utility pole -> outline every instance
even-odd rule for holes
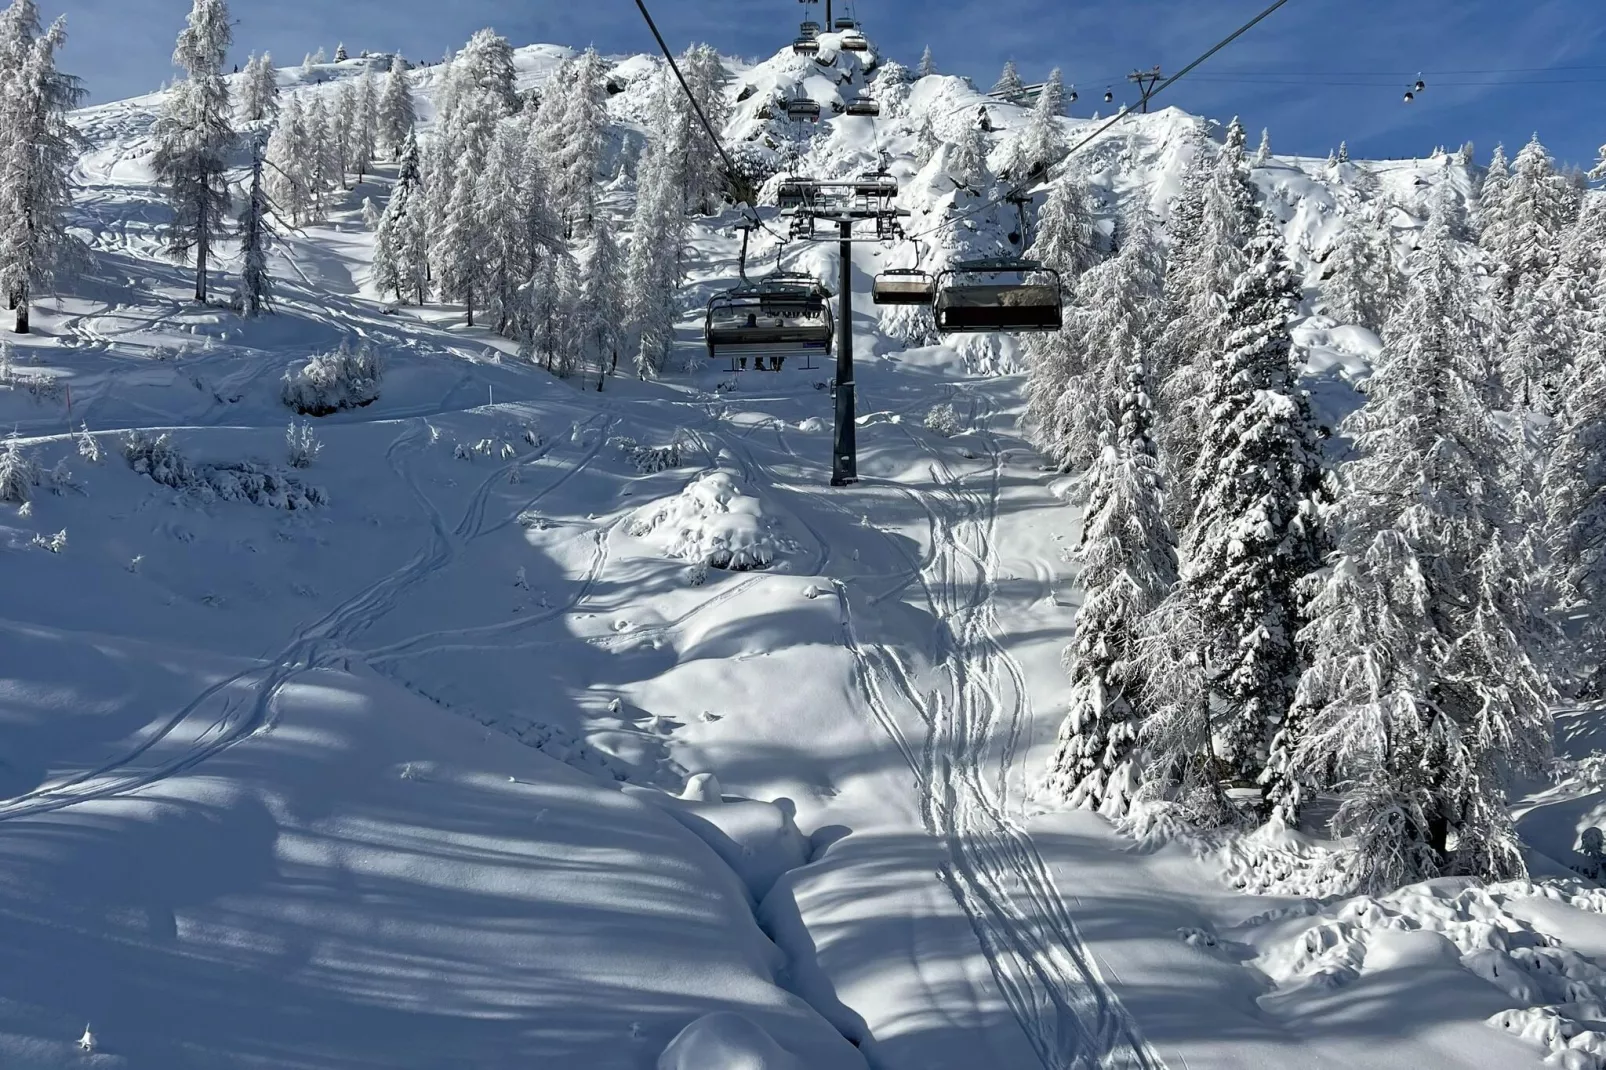
[[[1141,95],[1140,108],[1146,115],[1149,99],[1153,92],[1155,87],[1163,78],[1160,65],[1156,65],[1149,72],[1135,71],[1128,75],[1127,80],[1134,83],[1138,86]]]
[[[852,305],[852,218],[839,219],[840,287],[841,300],[839,314],[836,372],[834,385],[835,421],[831,486],[845,486],[857,482],[856,463],[856,408],[853,360]]]

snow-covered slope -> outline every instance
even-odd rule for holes
[[[1020,377],[1010,339],[907,348],[900,319],[868,303],[870,273],[914,260],[909,244],[855,250],[861,484],[829,489],[830,402],[822,368],[612,380],[601,394],[553,379],[450,309],[388,313],[369,291],[360,199],[384,197],[388,171],[353,191],[327,222],[286,234],[274,256],[278,314],[252,323],[188,302],[186,273],[161,258],[147,156],[156,96],[86,109],[77,229],[93,249],[92,269],[37,314],[0,407],[45,472],[29,511],[0,510],[0,753],[1,1062],[8,1066],[241,1067],[981,1067],[1516,1067],[1537,1065],[1545,1047],[1482,1021],[1567,994],[1493,984],[1461,917],[1569,943],[1595,963],[1593,902],[1507,889],[1493,906],[1449,888],[1386,908],[1399,925],[1357,923],[1353,907],[1250,894],[1223,880],[1231,863],[1171,847],[1140,855],[1093,817],[1036,812],[1031,793],[1058,724],[1064,681],[1059,656],[1075,624],[1074,512],[1020,436]],[[922,79],[876,120],[831,113],[875,84],[877,53],[845,53],[825,34],[820,62],[786,53],[733,71],[731,136],[808,175],[851,176],[889,159],[916,234],[976,204],[940,168],[914,163],[919,120],[945,133],[982,103],[962,79]],[[1377,342],[1320,316],[1317,267],[1345,213],[1390,190],[1403,252],[1429,184],[1469,178],[1444,160],[1340,165],[1280,158],[1256,172],[1311,287],[1300,328],[1327,414],[1345,411]],[[1191,117],[1167,111],[1128,120],[1078,159],[1108,221],[1133,197],[1163,210],[1184,164]],[[376,402],[313,421],[324,448],[308,468],[287,467],[281,375],[346,339],[366,340],[386,366]],[[635,56],[614,61],[608,210],[625,215],[654,66]],[[694,352],[701,300],[737,276],[733,214],[695,223],[680,342]],[[1019,219],[1007,204],[927,237],[924,264],[1010,247]],[[540,85],[568,50],[536,45],[517,52],[521,87]],[[834,247],[789,244],[783,265],[835,280]],[[359,60],[284,76],[300,93],[323,93],[363,66]],[[773,101],[797,94],[820,101],[828,120],[813,128],[774,118]],[[993,107],[995,153],[1025,119],[1020,108]],[[439,66],[413,73],[426,122]],[[141,471],[124,461],[124,431],[143,430]],[[952,435],[923,426],[940,403],[959,415]],[[160,432],[188,463],[148,464]],[[738,542],[763,569],[720,570]],[[751,262],[775,263],[777,243],[758,235]],[[98,1051],[73,1047],[87,1020]],[[1310,844],[1269,844],[1294,861]]]

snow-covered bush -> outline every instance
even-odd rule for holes
[[[83,423],[80,428],[77,438],[77,446],[80,457],[92,464],[100,464],[103,458],[103,452],[96,438],[88,431],[87,423]]]
[[[52,553],[62,553],[67,548],[67,531],[63,529],[49,537],[36,534],[32,541],[32,545],[37,548],[45,549]]]
[[[379,397],[383,368],[379,359],[365,340],[354,351],[346,341],[333,353],[316,354],[302,368],[285,373],[283,395],[285,404],[302,415],[323,416],[339,411],[367,406]]]
[[[322,450],[322,443],[315,435],[310,425],[304,421],[299,423],[292,420],[287,429],[286,436],[289,464],[294,468],[303,469],[308,467]]]
[[[683,460],[682,444],[677,440],[665,445],[644,445],[629,437],[617,437],[610,441],[625,455],[628,461],[642,474],[652,474],[681,467]]]
[[[779,554],[792,548],[773,517],[765,516],[759,499],[743,493],[733,472],[717,471],[698,477],[677,494],[636,511],[627,530],[636,537],[653,539],[667,557],[712,567],[737,571],[767,568]]]
[[[172,442],[169,433],[153,436],[136,430],[125,437],[123,451],[132,469],[160,484],[196,497],[204,503],[215,501],[246,501],[256,505],[295,511],[308,510],[328,503],[327,493],[321,488],[308,485],[289,475],[251,462],[193,465]]]
[[[932,407],[925,416],[924,424],[927,429],[946,437],[956,434],[960,429],[960,423],[959,418],[953,406],[947,403],[943,403]]]
[[[31,497],[32,489],[40,483],[41,475],[38,465],[22,448],[19,438],[14,434],[7,439],[4,449],[0,453],[0,501],[20,505],[27,503]]]

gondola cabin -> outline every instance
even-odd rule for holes
[[[1033,261],[1015,260],[963,262],[937,275],[933,304],[937,329],[941,333],[976,331],[1037,332],[1060,330],[1063,320],[1060,274]],[[1017,276],[1009,281],[998,281],[1006,276]],[[1033,281],[1047,275],[1051,281]]]
[[[934,287],[932,277],[923,270],[906,268],[902,269],[888,269],[876,275],[873,281],[872,294],[873,303],[880,305],[930,305],[933,299]]]

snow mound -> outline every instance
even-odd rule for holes
[[[283,395],[285,404],[301,415],[321,416],[369,405],[379,398],[379,386],[383,371],[380,361],[365,344],[353,351],[344,343],[337,352],[314,355],[303,367],[285,373]]]
[[[1545,1047],[1552,1064],[1582,1070],[1606,1069],[1606,1036],[1590,1027],[1606,1019],[1606,969],[1564,945],[1538,921],[1558,906],[1595,914],[1606,913],[1606,890],[1577,881],[1514,881],[1482,886],[1463,879],[1443,879],[1411,885],[1382,897],[1358,896],[1324,909],[1310,925],[1263,953],[1258,965],[1281,986],[1343,987],[1368,974],[1405,969],[1424,971],[1451,966],[1483,980],[1519,1006],[1488,1016],[1489,1025]]]
[[[759,499],[744,493],[735,474],[721,469],[698,477],[677,494],[641,509],[632,516],[628,531],[635,537],[651,540],[669,558],[737,571],[768,568],[777,556],[793,548],[774,518],[767,516]]]
[[[745,1017],[731,1012],[716,1012],[694,1020],[672,1040],[657,1061],[657,1070],[804,1070],[804,1065],[798,1058],[784,1050],[760,1027]]]
[[[781,875],[808,862],[809,842],[795,824],[795,809],[790,800],[767,801],[723,797],[718,779],[713,774],[701,773],[691,776],[679,797],[628,786],[625,793],[657,803],[713,849],[749,890],[754,904],[762,901]]]

